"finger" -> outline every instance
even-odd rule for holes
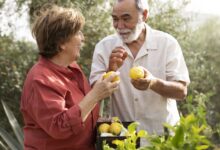
[[[118,91],[118,86],[110,89],[110,93],[112,93],[116,91],[117,89]]]
[[[100,81],[104,80],[104,76],[106,75],[106,72],[104,72],[99,79],[99,80],[96,81]]]
[[[116,81],[114,82],[111,83],[113,84],[109,85],[113,88],[117,88],[120,82],[121,81]]]
[[[121,58],[123,58],[123,52],[119,52],[115,53],[112,53],[110,56],[110,58],[116,57]]]
[[[144,71],[144,78],[146,78],[150,76],[151,74],[149,70],[141,66],[140,66]]]
[[[113,88],[113,91],[111,92],[114,92],[118,90],[118,87]]]
[[[124,60],[127,58],[128,54],[125,50],[122,57],[123,61]]]
[[[121,46],[118,46],[114,48],[114,50],[125,51],[125,48]]]
[[[123,60],[120,58],[113,57],[115,58],[110,59],[109,64],[110,62],[110,65],[118,64],[116,65],[119,66],[123,63]]]
[[[107,82],[111,82],[115,77],[119,76],[120,73],[118,72],[113,72],[110,76],[105,79],[103,79]]]

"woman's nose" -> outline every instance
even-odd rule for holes
[[[85,39],[85,38],[82,32],[80,30],[80,33],[79,31],[81,39],[84,43]]]

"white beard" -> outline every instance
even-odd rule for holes
[[[122,40],[124,43],[130,43],[136,40],[137,40],[141,33],[144,28],[144,22],[140,20],[139,20],[134,29],[120,29],[122,30],[117,29],[117,32],[119,36]],[[123,35],[123,33],[128,33],[125,35]]]

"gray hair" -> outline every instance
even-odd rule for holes
[[[143,12],[145,10],[149,11],[149,9],[148,0],[135,0],[136,8],[141,12]],[[115,0],[114,3],[115,5],[115,3],[123,1],[124,0]]]
[[[135,0],[136,6],[139,11],[143,12],[145,10],[149,11],[149,6],[147,0]]]

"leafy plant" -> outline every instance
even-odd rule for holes
[[[185,117],[182,116],[178,125],[174,126],[170,126],[169,124],[164,124],[164,125],[169,131],[170,135],[165,135],[161,136],[155,135],[151,135],[147,134],[147,132],[143,130],[140,130],[136,135],[136,128],[138,124],[136,122],[129,125],[128,130],[130,134],[127,139],[123,140],[116,140],[112,142],[117,146],[116,150],[170,150],[205,150],[212,146],[212,144],[211,143],[203,133],[206,129],[206,125],[205,124],[201,124],[201,122],[200,118],[197,118],[194,114],[190,114]],[[136,148],[136,142],[137,138],[146,138],[150,144],[149,146],[139,147],[141,148]],[[103,147],[104,149],[105,150],[110,150],[110,147],[105,143]]]
[[[129,137],[124,140],[119,140],[117,139],[112,141],[112,143],[116,145],[118,147],[115,149],[120,150],[136,150],[136,146],[138,138],[142,138],[147,136],[147,132],[143,130],[141,130],[137,132],[136,133],[136,129],[139,124],[138,122],[134,122],[130,124],[128,125],[130,126],[126,127],[128,128],[123,130],[127,130],[126,136]],[[107,143],[103,143],[103,149],[106,150],[111,150],[111,148]]]
[[[167,124],[165,124],[171,134],[166,139],[165,136],[160,137],[158,136],[149,136],[148,139],[151,144],[152,145],[145,148],[148,150],[197,150],[204,150],[208,149],[211,145],[210,141],[207,138],[203,133],[206,129],[206,125],[200,123],[200,119],[196,117],[192,114],[190,114],[185,117],[181,117],[179,124],[173,127]]]
[[[16,139],[10,135],[7,131],[2,128],[0,128],[0,135],[4,141],[7,145],[7,146],[4,144],[0,141],[0,145],[3,149],[7,150],[8,147],[13,150],[22,150],[23,148],[23,133],[14,115],[8,106],[4,101],[1,101],[5,112],[11,126],[13,130],[16,137]]]

